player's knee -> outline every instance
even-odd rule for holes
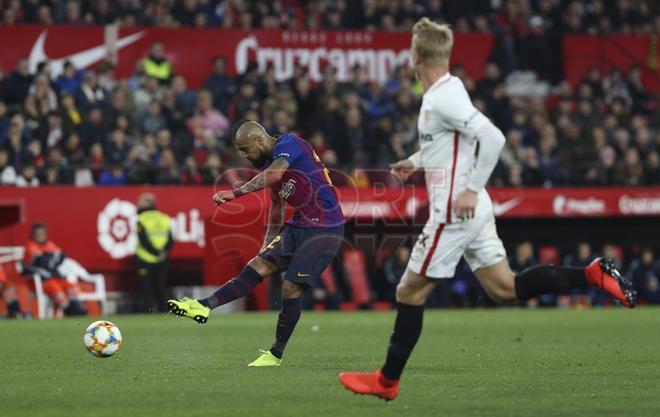
[[[270,275],[275,274],[278,270],[275,264],[260,257],[260,256],[256,256],[250,260],[247,265],[254,269],[257,273],[263,277],[266,277]]]
[[[505,283],[492,290],[491,289],[490,294],[491,298],[496,302],[500,304],[508,304],[513,303],[517,301],[515,290],[515,286],[513,284]]]
[[[419,305],[424,303],[426,298],[420,289],[415,286],[408,284],[405,280],[400,282],[397,286],[396,291],[396,300],[401,303],[413,305]]]
[[[303,289],[301,285],[285,280],[282,284],[281,288],[282,298],[285,299],[294,298],[298,298],[302,293]]]

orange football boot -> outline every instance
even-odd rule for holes
[[[361,395],[373,395],[381,399],[388,401],[394,400],[398,396],[399,390],[399,380],[389,380],[384,377],[380,369],[376,370],[378,371],[367,373],[344,372],[339,375],[339,380],[346,389]]]
[[[614,266],[614,261],[610,258],[598,258],[585,268],[585,276],[587,281],[591,287],[600,288],[617,299],[624,305],[629,308],[633,308],[636,302],[637,294],[633,287],[632,282],[625,278]]]

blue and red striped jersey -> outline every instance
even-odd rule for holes
[[[285,157],[289,165],[281,180],[271,186],[287,203],[295,208],[294,216],[286,223],[301,227],[333,227],[344,224],[344,217],[334,188],[327,170],[309,142],[293,134],[287,134],[279,137],[272,152],[272,160]]]

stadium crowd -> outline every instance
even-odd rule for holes
[[[657,33],[660,22],[656,14],[657,2],[650,0],[466,0],[459,1],[435,0],[239,0],[72,0],[64,1],[42,0],[4,0],[0,2],[3,25],[28,23],[48,25],[59,24],[72,25],[120,23],[127,26],[202,27],[285,29],[328,29],[407,30],[422,16],[451,23],[458,32],[502,32],[507,36],[519,37],[543,30],[595,34],[606,34],[616,32],[628,34],[648,34]]]
[[[225,58],[216,58],[201,90],[193,91],[173,67],[163,73],[162,64],[168,65],[162,45],[156,42],[130,78],[116,80],[111,63],[103,63],[95,70],[84,71],[67,64],[63,74],[52,80],[48,62],[40,64],[36,73],[30,73],[27,60],[20,60],[9,75],[0,71],[0,183],[27,186],[46,184],[211,184],[230,167],[245,167],[231,145],[231,124],[241,118],[259,120],[274,134],[295,130],[310,141],[328,167],[351,172],[358,186],[368,186],[371,179],[358,168],[381,168],[414,152],[416,145],[416,123],[422,89],[408,68],[398,68],[386,84],[364,82],[364,67],[354,66],[349,82],[338,83],[332,67],[325,66],[323,80],[314,86],[301,67],[287,82],[276,82],[272,67],[260,73],[256,65],[240,76],[227,76]],[[508,142],[491,182],[507,186],[598,185],[651,185],[660,183],[660,130],[655,96],[645,91],[638,66],[625,73],[616,68],[605,74],[593,68],[576,88],[562,79],[547,97],[509,96],[503,70],[494,62],[489,62],[479,83],[468,77],[459,65],[451,71],[462,78],[476,105],[505,132]],[[229,183],[241,180],[238,175],[224,175]]]

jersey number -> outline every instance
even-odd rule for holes
[[[277,235],[266,247],[266,249],[270,249],[272,250],[275,246],[281,239],[281,235]]]
[[[325,178],[326,178],[327,182],[330,186],[333,186],[333,184],[329,175],[329,170],[323,166],[323,170]],[[313,155],[316,162],[321,163],[321,159],[318,156],[315,151],[313,151]]]

